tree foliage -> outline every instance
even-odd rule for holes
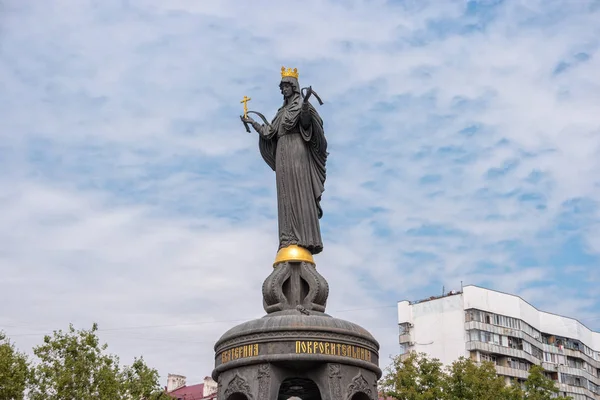
[[[540,366],[535,365],[530,368],[528,379],[525,381],[524,388],[524,395],[526,400],[544,400],[553,398],[554,399],[566,399],[563,397],[554,397],[558,394],[559,390],[552,380],[548,379],[544,374],[544,369]]]
[[[444,369],[440,360],[430,358],[425,354],[409,353],[406,357],[398,356],[393,359],[381,382],[381,386],[385,395],[398,400],[551,400],[568,400],[568,397],[555,397],[559,391],[554,382],[544,375],[542,367],[538,366],[532,366],[528,378],[522,386],[518,384],[506,385],[505,380],[497,375],[494,364],[490,362],[477,363],[467,358],[461,358]]]
[[[383,387],[387,395],[399,400],[435,400],[441,398],[443,382],[445,377],[442,371],[442,363],[435,359],[430,359],[424,354],[410,353],[407,358],[403,359],[399,357],[394,358],[392,364],[387,370],[382,382]]]
[[[172,400],[172,398],[162,391],[159,382],[159,375],[156,369],[152,369],[146,365],[142,357],[135,359],[132,365],[124,368],[122,373],[123,383],[123,390],[127,399],[163,400]]]
[[[32,400],[60,400],[69,398],[84,400],[98,399],[103,400],[119,398],[120,392],[120,386],[118,358],[112,355],[104,354],[107,345],[101,345],[96,334],[98,325],[94,324],[91,330],[76,331],[71,324],[67,332],[55,331],[53,336],[44,336],[44,343],[33,350],[40,362],[33,368],[29,395]]]
[[[0,332],[0,399],[11,400],[23,400],[29,372],[29,363],[27,357],[23,354],[17,351],[14,346],[9,340],[4,333]]]
[[[101,344],[96,333],[99,327],[94,323],[90,330],[75,330],[71,324],[68,331],[55,331],[52,336],[45,336],[42,344],[32,349],[39,362],[32,367],[28,386],[30,400],[62,400],[67,399],[90,400],[143,400],[172,399],[160,389],[158,372],[145,364],[143,358],[135,359],[133,365],[120,369],[118,357],[106,353],[107,345]]]
[[[492,363],[485,363],[478,365],[470,359],[465,358],[461,358],[448,367],[444,381],[445,397],[448,400],[494,400],[498,399],[498,394],[505,398],[506,385],[503,379],[497,375],[496,371]]]

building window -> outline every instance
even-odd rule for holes
[[[486,353],[480,353],[480,358],[481,362],[491,362],[495,364],[496,365],[498,365],[497,358],[495,355]]]
[[[530,367],[531,364],[524,360],[523,360],[516,358],[507,358],[507,361],[508,367],[515,369],[523,370],[525,371],[529,371]]]
[[[493,333],[482,331],[480,333],[480,340],[483,342],[487,343],[492,342]]]
[[[588,382],[585,378],[568,374],[562,373],[560,374],[561,378],[561,383],[562,383],[573,386],[582,387],[586,387],[588,386]]]
[[[399,324],[399,334],[402,335],[408,334],[410,330],[411,324],[407,322],[405,322]]]
[[[566,362],[569,367],[580,369],[587,369],[586,367],[586,363],[581,359],[573,357],[568,356]]]
[[[588,386],[589,390],[593,392],[593,393],[600,394],[600,386],[593,383],[594,382],[589,381],[588,384]]]
[[[408,345],[409,344],[400,344],[400,355],[407,354],[410,348]]]
[[[557,356],[556,354],[552,353],[545,352],[544,355],[544,361],[550,363],[558,363]]]
[[[522,350],[523,350],[523,340],[519,338],[511,337],[509,335],[508,340],[508,347],[515,349]]]
[[[477,330],[472,330],[470,331],[469,332],[469,340],[472,341],[479,341],[479,331]]]
[[[476,314],[478,314],[478,311],[474,310],[467,310],[465,313],[465,321],[468,322],[474,321],[478,321]]]

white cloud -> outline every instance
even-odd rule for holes
[[[238,119],[243,95],[253,97],[249,107],[271,116],[279,105],[278,72],[281,65],[299,67],[301,85],[313,85],[326,102],[321,108],[331,153],[323,202],[325,250],[316,260],[331,286],[330,311],[361,324],[382,341],[382,361],[396,352],[395,300],[420,298],[472,282],[519,294],[540,308],[588,319],[600,307],[592,280],[565,270],[573,264],[592,272],[599,255],[596,237],[600,131],[598,56],[598,8],[591,2],[470,3],[479,9],[468,13],[464,2],[339,2],[307,1],[291,9],[289,3],[253,2],[146,1],[130,4],[109,1],[11,4],[0,18],[0,80],[2,87],[0,115],[0,156],[6,165],[0,177],[0,264],[3,275],[0,302],[15,304],[0,322],[21,348],[28,349],[41,337],[27,334],[99,322],[101,328],[148,327],[141,329],[103,331],[103,336],[125,363],[140,353],[165,376],[167,372],[187,374],[190,382],[199,381],[212,370],[213,342],[236,321],[262,315],[260,285],[269,272],[276,245],[274,177],[259,157],[254,134],[246,134]],[[550,287],[570,294],[569,302],[547,301],[538,295]]]

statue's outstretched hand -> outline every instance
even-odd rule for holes
[[[254,119],[248,116],[241,116],[242,121],[245,123],[252,124],[256,122]]]
[[[246,128],[247,132],[250,132],[249,126],[252,126],[256,132],[260,134],[262,137],[265,133],[263,131],[262,126],[252,118],[248,116],[245,116],[241,115],[240,118],[241,120],[244,124]]]

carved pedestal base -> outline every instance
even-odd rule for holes
[[[353,323],[332,317],[324,313],[329,291],[328,283],[317,271],[314,263],[299,249],[291,249],[295,252],[282,252],[276,261],[274,268],[263,284],[263,304],[267,313],[265,317],[243,323],[227,331],[215,345],[215,367],[212,377],[219,382],[218,400],[285,400],[296,395],[303,400],[377,400],[377,379],[382,376],[378,364],[379,344],[368,331]]]
[[[367,331],[355,324],[323,314],[304,314],[295,313],[276,313],[238,325],[224,334],[215,346],[216,357],[213,378],[220,383],[219,400],[271,400],[286,399],[294,395],[304,400],[314,399],[356,400],[377,399],[376,383],[381,374],[378,364],[378,343]],[[241,393],[242,397],[234,397],[234,393]]]
[[[287,261],[278,264],[263,284],[263,305],[266,312],[271,313],[286,310],[298,310],[302,312],[316,311],[321,313],[325,311],[326,303],[329,292],[329,287],[327,282],[324,277],[319,274],[313,264],[306,262],[291,262]]]
[[[219,376],[219,385],[218,400],[271,400],[286,399],[295,396],[305,400],[377,400],[377,378],[375,373],[355,366],[333,363],[327,363],[318,365],[298,363],[291,365],[286,365],[275,363],[267,363],[258,365],[248,366],[226,372]]]

